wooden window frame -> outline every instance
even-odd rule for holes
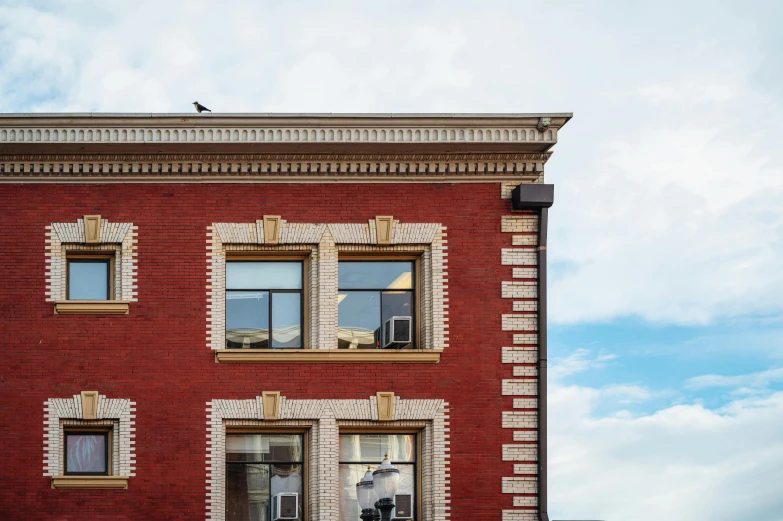
[[[377,435],[388,434],[411,434],[415,435],[415,457],[414,466],[415,470],[414,499],[416,506],[415,515],[411,521],[420,521],[422,518],[423,476],[422,443],[424,427],[419,428],[407,426],[391,426],[380,426],[376,427],[372,426],[352,426],[338,427],[338,446],[339,448],[339,437],[343,435],[352,435],[373,434]],[[338,476],[339,474],[339,465],[344,464],[351,464],[354,462],[349,462],[345,463],[340,460],[338,448]]]
[[[97,250],[65,250],[65,292],[66,300],[55,301],[54,310],[56,314],[128,314],[130,301],[124,300],[116,300],[116,289],[115,285],[116,275],[116,258],[117,252],[116,248],[104,248]],[[108,300],[72,300],[68,298],[70,293],[70,261],[81,259],[100,261],[108,261]]]
[[[107,262],[107,299],[104,301],[111,301],[115,300],[115,280],[116,276],[115,267],[115,254],[108,252],[96,252],[94,253],[81,252],[77,253],[66,253],[66,274],[65,295],[67,301],[78,301],[81,299],[70,299],[70,277],[71,261],[76,260],[99,262]]]
[[[113,467],[114,431],[115,426],[82,424],[84,425],[70,425],[62,427],[63,439],[62,456],[62,463],[63,475],[51,477],[51,489],[72,489],[85,490],[100,489],[123,490],[128,488],[129,476],[115,475]],[[64,474],[67,463],[67,446],[66,435],[72,433],[101,433],[107,433],[107,474]]]
[[[303,349],[218,349],[213,352],[216,363],[351,363],[401,363],[430,364],[439,363],[442,349],[421,349],[421,293],[416,294],[415,319],[415,331],[416,349],[389,350],[381,349],[325,349],[313,348],[310,344],[309,332],[310,314],[312,310],[309,292],[309,282],[310,261],[313,250],[309,249],[284,251],[266,250],[225,250],[225,262],[236,260],[301,260],[305,262],[304,272],[306,276],[303,286],[303,300],[305,307],[303,326],[306,330]],[[414,260],[415,278],[416,291],[423,291],[421,270],[422,256],[426,251],[425,246],[411,251],[343,251],[338,244],[338,264],[340,259],[377,261],[388,260]]]
[[[231,435],[255,435],[284,434],[301,435],[303,444],[302,459],[302,511],[303,515],[301,521],[307,521],[309,506],[308,502],[309,498],[309,474],[310,470],[309,466],[311,434],[309,426],[270,426],[266,425],[252,426],[228,426],[224,424],[224,439]],[[226,491],[224,487],[223,492],[224,505],[226,501]],[[224,448],[224,465],[229,464],[225,457],[226,453]]]
[[[412,288],[414,307],[414,315],[413,315],[415,342],[414,347],[410,349],[397,350],[397,352],[416,351],[427,351],[421,348],[421,298],[423,289],[421,282],[421,253],[417,253],[399,252],[399,253],[380,251],[374,252],[362,252],[338,251],[338,273],[340,260],[349,261],[385,262],[403,261],[413,261]],[[337,289],[339,290],[339,276],[338,274]]]
[[[113,426],[72,425],[63,427],[63,447],[62,451],[63,463],[63,476],[84,476],[97,477],[110,476],[114,475],[113,470]],[[67,471],[67,451],[68,445],[67,440],[69,435],[78,435],[81,434],[87,435],[92,434],[105,434],[106,440],[106,473],[75,473]]]
[[[298,348],[266,349],[255,349],[251,351],[268,352],[291,351],[302,351],[310,349],[309,327],[311,311],[309,289],[309,277],[311,250],[300,252],[250,251],[227,251],[225,259],[226,269],[229,262],[253,261],[262,262],[290,261],[302,263],[301,318],[301,341],[302,347]],[[269,344],[272,340],[272,329],[271,318],[272,306],[270,293],[270,307]],[[225,304],[226,294],[229,290],[224,287],[224,314],[228,312]],[[223,351],[249,351],[251,350],[233,349],[225,348],[225,337]]]

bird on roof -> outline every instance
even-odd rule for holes
[[[194,101],[193,103],[196,109],[199,113],[206,111],[211,113],[212,111],[199,103],[198,101]]]

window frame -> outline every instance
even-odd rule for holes
[[[413,500],[414,510],[411,521],[420,521],[422,518],[422,491],[423,487],[422,480],[423,479],[422,472],[423,463],[422,458],[422,451],[423,429],[407,427],[388,426],[384,427],[359,427],[341,428],[338,433],[338,477],[341,464],[349,465],[354,464],[367,465],[368,463],[362,462],[345,462],[340,459],[339,450],[340,437],[343,435],[380,435],[403,434],[414,435],[415,451],[414,449],[415,458],[413,463],[414,469],[414,475]],[[374,471],[381,462],[379,461],[375,464],[369,463]],[[396,467],[398,465],[393,461],[390,462]],[[404,466],[412,463],[404,462]]]
[[[113,427],[104,426],[74,425],[72,426],[63,426],[63,447],[62,451],[63,463],[63,476],[113,476],[113,462],[112,458],[113,450]],[[106,471],[102,473],[100,472],[69,472],[67,468],[68,450],[68,439],[69,435],[98,435],[103,434],[105,438],[105,459]]]
[[[338,264],[337,295],[341,291],[339,280],[339,262],[412,262],[412,289],[403,291],[411,291],[412,295],[413,311],[411,315],[412,321],[413,341],[411,347],[395,350],[400,352],[419,351],[423,350],[421,346],[421,299],[422,295],[421,272],[421,253],[364,252],[339,251],[337,260]],[[351,289],[344,289],[344,291],[378,291],[381,295],[381,323],[379,327],[383,327],[382,315],[383,311],[382,296],[383,291],[395,291],[380,289]],[[339,304],[337,321],[339,325]],[[371,351],[366,348],[360,351]]]
[[[301,435],[303,447],[302,454],[302,486],[301,503],[302,517],[300,521],[307,521],[309,509],[309,475],[310,445],[311,439],[309,427],[284,426],[276,427],[270,427],[260,426],[256,427],[240,426],[224,426],[224,440],[227,440],[228,436],[235,435]],[[226,457],[227,453],[224,444],[223,453],[224,472],[226,472],[228,464],[243,464],[243,462],[228,462]],[[227,507],[227,484],[224,479],[223,490],[223,495],[224,507]],[[270,490],[270,500],[271,498],[271,488]]]
[[[107,302],[114,301],[115,297],[115,253],[106,251],[97,252],[81,251],[66,252],[65,294],[66,301],[73,302],[88,301]],[[71,264],[72,260],[78,263],[107,263],[107,299],[71,299],[70,294],[71,290],[70,277]]]
[[[269,335],[267,348],[252,348],[245,350],[241,348],[230,348],[226,345],[228,341],[227,336],[224,332],[224,344],[223,349],[231,351],[253,351],[257,352],[274,351],[298,351],[309,349],[309,313],[310,309],[308,288],[309,284],[308,274],[309,270],[309,252],[301,255],[279,254],[272,252],[265,254],[265,252],[254,251],[245,253],[241,252],[227,252],[225,260],[224,281],[224,331],[226,327],[228,310],[227,301],[229,291],[265,291],[269,293]],[[227,271],[229,262],[300,262],[302,273],[302,288],[298,290],[290,289],[227,289]],[[272,315],[273,311],[272,298],[272,293],[298,293],[300,297],[300,347],[276,348],[271,347],[273,336]]]

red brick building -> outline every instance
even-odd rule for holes
[[[401,474],[395,518],[421,521],[546,519],[545,413],[545,281],[546,207],[551,204],[551,185],[544,185],[544,166],[569,114],[481,115],[40,115],[0,115],[0,245],[2,362],[0,376],[0,518],[76,520],[129,519],[297,519],[311,521],[358,520],[355,485],[370,464],[375,469],[386,452]]]

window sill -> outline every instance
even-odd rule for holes
[[[128,314],[129,310],[129,301],[99,300],[64,300],[62,301],[56,301],[54,305],[54,310],[56,314]]]
[[[374,350],[320,349],[276,350],[222,349],[215,352],[215,359],[217,363],[439,363],[442,350]]]
[[[51,478],[51,487],[54,489],[127,489],[129,476],[55,476]]]

